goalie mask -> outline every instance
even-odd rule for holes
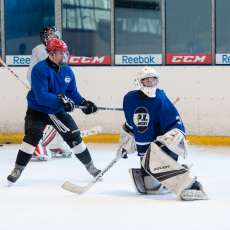
[[[147,96],[152,98],[156,96],[156,92],[157,86],[159,79],[159,77],[157,73],[152,67],[147,67],[147,66],[143,68],[136,79],[135,78],[135,83],[138,90],[140,90]]]
[[[44,27],[40,33],[40,37],[43,44],[46,46],[49,39],[52,38],[59,38],[59,39],[61,38],[61,34],[60,33],[56,28],[57,27],[51,26],[46,26],[48,27]]]

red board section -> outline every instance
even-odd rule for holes
[[[92,57],[80,56],[70,56],[69,60],[69,64],[72,65],[110,65],[111,63],[111,56],[99,56],[101,57],[97,56]]]
[[[212,55],[210,54],[205,54],[200,53],[196,54],[166,54],[166,64],[181,65],[179,64],[188,65],[192,65],[196,64],[197,65],[208,64],[212,64]]]

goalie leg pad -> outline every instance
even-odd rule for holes
[[[151,148],[146,153],[142,161],[142,165],[148,173],[154,177],[162,183],[165,187],[174,192],[179,196],[184,189],[191,187],[195,179],[190,176],[189,169],[181,165],[176,161],[166,154],[157,144],[153,143],[151,143]]]
[[[147,194],[146,189],[144,183],[144,181],[141,170],[140,168],[133,168],[129,169],[129,172],[135,187],[138,193],[143,194]]]
[[[143,194],[160,195],[164,194],[169,193],[169,190],[164,187],[158,180],[149,175],[143,175],[142,170],[143,169],[137,168],[131,168],[133,169],[129,169],[129,172],[135,187],[138,193]]]

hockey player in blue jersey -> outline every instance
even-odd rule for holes
[[[33,155],[33,158],[41,161],[46,161],[50,159],[52,157],[70,157],[72,154],[70,149],[68,145],[63,140],[59,133],[56,130],[56,129],[49,125],[47,125],[44,130],[42,139],[40,140],[38,145],[37,145]],[[48,55],[46,48],[47,43],[49,39],[54,38],[61,38],[61,35],[59,31],[53,26],[45,26],[40,33],[40,37],[42,43],[33,48],[32,53],[30,65],[28,68],[27,74],[27,78],[30,85],[31,85],[31,72],[33,67],[39,62],[46,59]]]
[[[44,129],[46,125],[51,125],[55,128],[70,147],[75,156],[80,160],[92,176],[96,176],[100,171],[94,165],[88,149],[82,140],[79,129],[75,122],[68,112],[74,111],[75,105],[81,105],[85,107],[81,110],[86,114],[90,114],[96,112],[97,108],[94,103],[83,98],[78,91],[75,80],[74,74],[69,66],[63,63],[67,49],[67,45],[61,40],[57,38],[53,38],[48,40],[47,46],[48,58],[38,63],[33,67],[31,75],[31,89],[27,96],[28,107],[25,119],[25,135],[17,156],[15,166],[11,174],[7,177],[8,181],[14,183],[19,177],[31,158],[37,145],[42,137]]]
[[[121,130],[120,147],[120,153],[124,157],[123,152],[131,153],[136,151],[141,159],[141,167],[137,169],[130,169],[130,173],[138,192],[142,194],[163,194],[170,191],[174,192],[182,200],[198,200],[207,199],[207,196],[203,190],[201,184],[197,181],[195,177],[190,176],[190,170],[186,165],[180,164],[179,157],[185,158],[187,154],[187,146],[185,138],[185,129],[178,112],[173,103],[167,97],[163,90],[157,88],[159,77],[155,70],[150,67],[144,67],[135,81],[138,89],[127,93],[124,97],[123,102],[123,107],[126,121]]]

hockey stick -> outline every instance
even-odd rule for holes
[[[20,78],[6,63],[0,58],[0,64],[4,67],[14,76],[15,76],[18,81],[26,87],[26,89],[30,89],[30,87],[22,80]]]
[[[97,126],[90,128],[86,130],[82,130],[80,131],[81,137],[87,137],[88,136],[97,134],[102,132],[102,127],[100,126]]]
[[[97,107],[98,110],[113,111],[123,111],[123,108],[109,107]],[[82,109],[88,108],[86,106],[82,106],[76,105],[75,108]],[[180,99],[180,97],[177,97],[173,102],[173,104],[176,104]]]
[[[63,185],[61,186],[63,189],[73,193],[80,194],[82,194],[86,192],[96,183],[101,180],[101,179],[106,172],[111,168],[112,168],[114,164],[118,162],[122,157],[122,154],[119,154],[120,149],[118,149],[117,152],[116,156],[101,172],[92,180],[87,184],[84,186],[82,186],[76,185],[68,181],[65,181]],[[125,152],[122,153],[125,154]]]
[[[81,130],[80,133],[81,137],[88,137],[88,136],[97,134],[102,132],[102,127],[100,126],[97,126],[90,128],[86,130]],[[51,135],[49,134],[48,133],[48,138],[46,136],[45,140],[46,138],[45,142],[42,143],[41,146],[46,147],[47,147],[49,143],[53,140],[53,137],[51,141],[48,140],[48,144],[47,141],[47,139],[51,138],[49,137],[53,135],[52,133],[53,131],[50,131]],[[44,156],[43,158],[39,158],[33,154],[32,159],[43,161],[45,161]],[[60,158],[56,156],[58,155],[55,155],[55,151],[54,153],[52,155],[52,158]],[[55,150],[52,150],[52,148],[50,149],[51,153]],[[61,157],[65,156],[65,159],[67,155],[62,155]],[[71,157],[71,153],[69,156]],[[54,137],[56,134],[55,132]],[[52,129],[54,130],[54,128]]]
[[[123,111],[123,108],[119,108],[109,107],[97,107],[98,110],[115,111]],[[76,105],[75,108],[82,109],[88,108],[85,106],[80,106]]]
[[[176,103],[180,101],[180,97],[176,97],[176,98],[173,102],[173,104],[178,104]]]

